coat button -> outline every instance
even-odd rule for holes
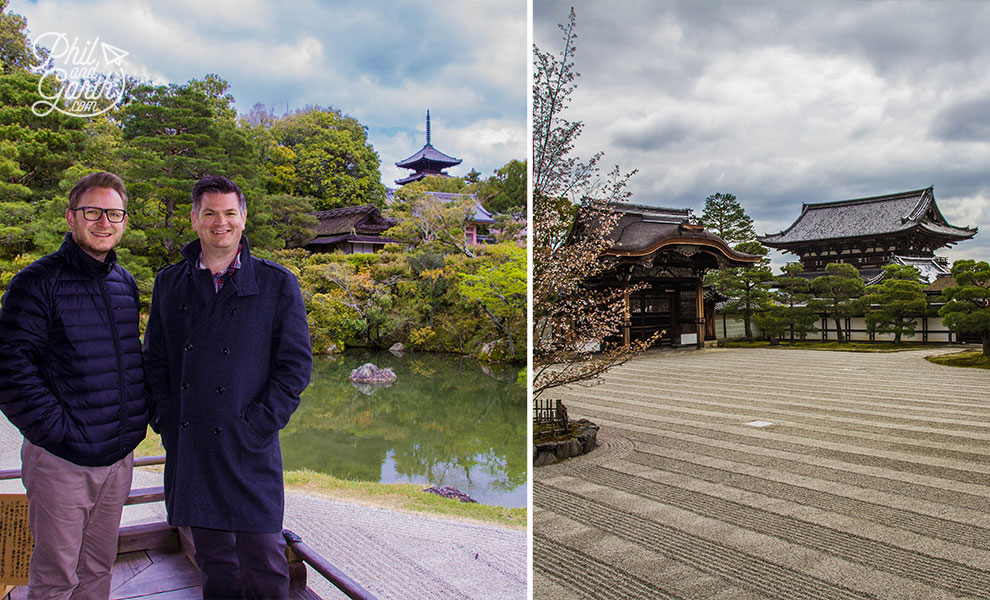
[[[190,386],[187,382],[183,382],[181,385],[181,389],[184,390],[188,390]]]
[[[236,307],[232,307],[234,308],[231,308],[230,314],[236,316],[238,313],[238,308]]]
[[[214,434],[215,434],[219,435],[221,433],[222,429],[221,427],[217,427],[213,430]]]
[[[180,428],[185,429],[186,429],[189,427],[190,423],[188,421],[184,421],[180,423]]]
[[[225,347],[221,349],[221,354],[225,356],[230,354],[230,349],[226,347]]]
[[[193,349],[193,345],[191,344],[186,344],[184,347],[184,351],[188,352],[192,350]]]
[[[223,394],[225,390],[223,386],[218,386],[216,389],[217,394]]]
[[[179,306],[179,310],[182,312],[183,312],[187,311],[188,307],[186,304],[182,304]]]

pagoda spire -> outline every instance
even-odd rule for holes
[[[428,108],[426,116],[426,145],[431,145],[431,134],[430,117],[430,113]]]

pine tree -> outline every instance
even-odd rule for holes
[[[826,319],[830,315],[835,322],[837,333],[838,342],[848,341],[848,333],[844,336],[842,324],[842,319],[851,316],[859,310],[859,305],[856,301],[865,293],[865,283],[854,266],[846,263],[829,263],[826,267],[826,275],[819,276],[812,281],[812,288],[817,297],[813,304],[818,308],[826,313]]]
[[[745,242],[755,241],[757,236],[751,220],[733,194],[716,193],[707,197],[701,220],[702,225],[708,230],[716,234],[729,244],[734,245]]]
[[[891,333],[895,335],[894,344],[900,344],[904,336],[913,337],[916,327],[916,318],[924,314],[926,307],[924,291],[918,280],[919,272],[916,267],[905,265],[885,265],[883,269],[883,280],[878,284],[867,289],[867,294],[862,298],[867,311],[865,318],[869,330],[878,333]]]
[[[744,323],[744,330],[747,340],[752,341],[754,337],[752,326],[756,315],[769,309],[771,301],[770,286],[773,280],[769,259],[765,258],[769,251],[755,240],[736,244],[734,249],[740,252],[765,257],[752,266],[724,269],[712,272],[711,280],[715,282],[719,291],[731,298],[725,304],[723,309],[726,313],[742,316]]]
[[[951,273],[957,285],[947,288],[942,292],[948,301],[939,311],[943,321],[952,331],[974,333],[980,335],[982,342],[982,352],[984,356],[990,356],[990,265],[987,261],[959,260],[954,263],[951,269]]]

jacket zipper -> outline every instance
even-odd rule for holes
[[[120,404],[119,419],[120,435],[118,436],[119,444],[119,450],[123,449],[125,445],[124,435],[126,431],[125,424],[125,395],[123,366],[120,343],[116,320],[107,288],[107,284],[111,271],[100,279],[101,293],[107,310],[115,352],[115,356],[117,364],[118,384],[118,391]]]

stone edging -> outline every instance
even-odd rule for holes
[[[549,465],[565,459],[588,453],[597,446],[597,433],[600,427],[586,419],[580,419],[578,422],[581,426],[577,434],[572,439],[538,444],[534,444],[533,467]]]

